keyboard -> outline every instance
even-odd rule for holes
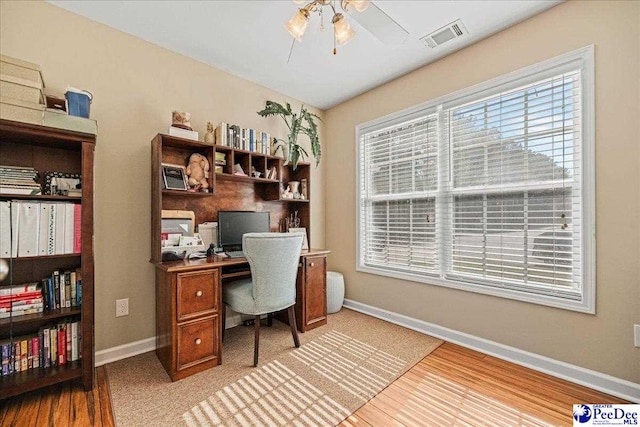
[[[225,255],[226,254],[228,258],[244,258],[245,256],[243,251],[225,251]]]

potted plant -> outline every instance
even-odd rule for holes
[[[312,154],[316,161],[316,166],[319,164],[321,156],[321,149],[318,136],[318,129],[314,119],[322,120],[316,115],[310,112],[302,105],[299,113],[293,113],[290,103],[286,103],[286,107],[274,101],[266,101],[265,109],[257,112],[261,117],[280,116],[286,124],[289,130],[288,141],[276,138],[273,139],[277,146],[276,153],[278,149],[282,149],[286,160],[286,164],[291,164],[294,170],[296,169],[299,161],[304,159],[308,154],[298,143],[298,138],[300,134],[305,134],[310,138]],[[288,151],[284,153],[284,146],[288,147]]]

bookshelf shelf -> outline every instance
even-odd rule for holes
[[[64,365],[40,369],[33,369],[16,373],[6,376],[0,377],[0,400],[17,394],[14,391],[26,392],[34,390],[61,382],[83,377],[83,361],[79,361],[69,363]]]
[[[12,194],[0,193],[0,199],[5,199],[28,200],[41,200],[48,201],[46,200],[55,201],[80,201],[83,199],[79,196],[70,196],[48,195],[32,195]]]
[[[44,323],[63,318],[81,314],[81,307],[74,307],[72,308],[67,308],[59,309],[37,313],[18,316],[0,319],[0,328],[5,328],[14,325],[24,324],[37,322],[40,323]]]
[[[11,261],[15,263],[16,262],[23,261],[46,260],[64,259],[67,258],[81,257],[83,255],[79,253],[74,253],[72,254],[45,255],[30,257],[20,257],[12,258]]]
[[[215,195],[212,193],[199,192],[195,192],[176,190],[171,190],[163,189],[162,191],[163,195],[167,196],[171,196],[194,197],[209,197]]]
[[[96,135],[5,120],[0,120],[0,150],[3,165],[34,168],[41,174],[45,171],[51,171],[82,175],[82,196],[30,195],[0,194],[0,202],[10,204],[16,201],[36,203],[49,201],[73,203],[78,211],[80,220],[77,231],[82,249],[81,253],[9,258],[10,275],[0,282],[0,288],[4,288],[38,282],[52,275],[54,271],[75,271],[82,279],[82,307],[71,307],[0,319],[0,339],[8,346],[33,338],[43,329],[65,324],[77,324],[77,333],[81,337],[79,349],[83,359],[57,367],[45,368],[33,368],[11,372],[0,377],[0,399],[16,395],[73,379],[81,379],[85,390],[92,390],[94,383],[94,308],[93,207],[94,159]],[[24,349],[14,349],[19,358]],[[7,236],[2,233],[3,247],[6,240]],[[20,224],[18,224],[17,234],[20,235]]]

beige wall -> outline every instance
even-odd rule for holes
[[[640,350],[633,345],[633,323],[640,324],[639,227],[640,198],[636,186],[640,181],[639,122],[640,116],[640,1],[569,1],[472,46],[328,110],[326,114],[328,146],[326,150],[327,247],[331,249],[330,269],[345,273],[347,298],[628,380],[640,383]],[[356,208],[354,127],[359,124],[590,44],[595,44],[596,73],[597,315],[589,315],[446,288],[355,272],[355,216]]]
[[[95,95],[90,114],[98,121],[99,129],[96,151],[95,219],[96,289],[96,349],[99,350],[155,336],[155,298],[153,269],[148,261],[150,257],[150,142],[157,132],[166,132],[172,110],[181,109],[191,112],[193,127],[202,133],[208,120],[216,123],[223,121],[263,130],[281,137],[285,136],[284,128],[278,118],[262,119],[256,113],[268,99],[283,102],[288,101],[297,107],[300,103],[268,89],[48,4],[39,2],[1,1],[0,6],[0,53],[41,64],[49,92],[62,93],[67,85],[87,89]],[[314,196],[311,206],[312,229],[311,238],[313,246],[324,247],[324,223],[323,161],[319,169],[312,168],[311,191]],[[129,317],[115,318],[115,299],[130,298],[130,313]],[[323,111],[313,110],[322,117]]]

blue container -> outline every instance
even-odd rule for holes
[[[89,92],[85,91],[79,92],[71,91],[67,91],[65,95],[67,103],[67,111],[69,115],[81,117],[85,118],[89,118],[90,112],[90,105],[92,100],[92,96]]]

